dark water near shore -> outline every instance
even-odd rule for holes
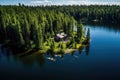
[[[11,80],[15,79],[18,80],[18,79],[22,80],[26,79],[31,80],[43,80],[47,79],[52,80],[64,80],[62,79],[83,80],[120,80],[120,26],[116,28],[114,27],[105,26],[101,26],[85,25],[86,27],[90,27],[91,33],[91,41],[89,46],[85,48],[82,49],[82,51],[77,50],[77,51],[72,54],[66,54],[62,56],[60,55],[54,55],[55,59],[54,60],[50,60],[51,55],[35,53],[36,54],[31,54],[23,56],[13,55],[11,50],[6,48],[0,48],[0,80],[11,79]]]

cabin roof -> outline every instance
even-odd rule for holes
[[[67,36],[68,35],[63,32],[55,35],[58,36],[56,37],[63,38]]]

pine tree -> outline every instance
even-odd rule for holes
[[[90,40],[90,28],[88,28],[87,35],[86,34],[87,40],[88,44]]]
[[[82,23],[80,23],[82,22],[78,23],[77,28],[77,36],[79,41],[79,43],[84,35],[84,31]]]
[[[26,47],[28,47],[29,49],[30,45],[30,29],[27,19],[25,17],[24,24],[24,28],[23,26],[24,29],[23,34],[24,32],[23,36],[24,34],[24,39]]]
[[[22,34],[22,32],[19,21],[17,21],[16,24],[15,28],[16,26],[16,31],[18,38],[18,44],[20,45],[24,45],[25,42],[24,41]]]

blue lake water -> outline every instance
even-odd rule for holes
[[[16,80],[20,79],[21,80],[25,79],[34,80],[43,80],[47,79],[52,80],[65,80],[69,79],[76,80],[120,80],[120,29],[118,28],[113,27],[109,28],[109,26],[101,26],[85,25],[85,27],[90,28],[91,34],[91,39],[90,44],[87,48],[83,48],[81,52],[78,50],[75,52],[71,54],[66,54],[61,57],[59,55],[55,55],[55,59],[54,61],[47,59],[52,56],[51,55],[35,53],[36,54],[31,54],[24,56],[22,56],[12,55],[12,51],[6,48],[0,48],[0,80],[11,79],[11,80],[15,79]]]

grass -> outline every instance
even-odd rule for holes
[[[86,45],[83,44],[82,43],[79,43],[79,44],[75,44],[76,42],[75,43],[71,43],[70,40],[67,41],[60,41],[60,42],[56,42],[54,41],[54,46],[53,49],[51,48],[51,44],[53,44],[51,40],[49,40],[43,43],[43,47],[42,47],[42,50],[39,50],[34,52],[35,55],[36,53],[46,53],[47,51],[52,50],[54,53],[59,53],[62,54],[62,53],[73,53],[76,49],[79,49],[81,47]],[[23,55],[29,53],[32,49],[27,51],[23,53]],[[82,38],[82,41],[84,41],[85,40],[85,38]],[[71,44],[68,47],[67,44]],[[53,39],[54,40],[54,39]]]
[[[61,41],[59,42],[54,42],[54,47],[53,52],[57,53],[61,51],[62,50],[64,52],[71,52],[77,49],[74,49],[76,48],[67,48],[66,43],[67,45],[67,42],[63,42]],[[45,53],[49,50],[51,49],[48,43],[46,42],[45,41],[43,48],[43,50],[39,50],[40,53]],[[82,44],[77,44],[76,47],[78,50],[78,48],[82,46]],[[72,47],[72,44],[71,45]],[[62,47],[61,48],[61,46],[62,46]]]

